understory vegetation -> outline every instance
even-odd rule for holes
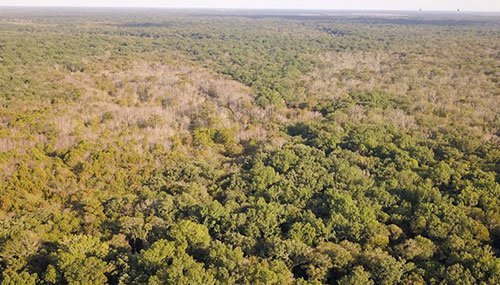
[[[341,14],[316,16],[263,12],[68,9],[62,11],[47,9],[0,9],[0,279],[3,284],[492,284],[500,284],[500,97],[500,20],[495,16],[413,14],[377,15]]]

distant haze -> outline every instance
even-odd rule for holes
[[[64,6],[97,7],[158,7],[181,8],[225,8],[248,9],[321,9],[362,10],[453,10],[459,9],[463,11],[500,11],[500,0],[427,0],[417,1],[395,0],[284,0],[221,0],[217,1],[211,0],[189,0],[185,1],[177,0],[168,1],[154,0],[87,0],[83,1],[67,0],[0,0],[0,6]]]

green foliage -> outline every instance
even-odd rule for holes
[[[143,261],[146,268],[152,268],[148,271],[155,271],[168,261],[168,259],[173,257],[176,251],[176,247],[174,243],[166,240],[157,240],[151,247],[146,250],[142,252],[141,260]]]
[[[432,241],[422,236],[418,236],[413,239],[409,239],[404,242],[398,249],[401,255],[405,257],[407,260],[418,259],[428,259],[432,257],[436,249],[436,248]]]
[[[365,271],[362,266],[358,266],[354,268],[350,274],[343,277],[339,280],[339,284],[362,285],[363,284],[374,284],[374,281],[370,279],[370,273]]]
[[[69,284],[104,284],[108,281],[106,274],[113,270],[113,266],[102,259],[104,259],[107,255],[109,250],[107,245],[100,242],[97,238],[88,236],[74,236],[64,241],[56,256],[57,266],[62,274],[63,279]],[[54,274],[52,272],[48,272],[49,276]]]
[[[406,18],[331,16],[229,12],[179,13],[163,11],[66,11],[60,14],[49,11],[2,9],[0,15],[0,282],[4,284],[500,284],[500,202],[497,91],[497,17],[420,15]]]
[[[37,278],[36,274],[31,274],[25,271],[21,273],[14,272],[10,271],[5,271],[7,272],[3,272],[4,278],[2,282],[2,284],[11,285],[32,285],[36,284]]]
[[[186,247],[190,247],[195,248],[204,249],[208,247],[210,243],[210,236],[207,228],[203,225],[198,224],[190,221],[185,220],[178,223],[176,225],[169,234],[179,243]]]

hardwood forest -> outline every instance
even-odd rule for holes
[[[170,284],[500,284],[500,15],[488,14],[404,12],[385,13],[135,9],[47,8],[0,8],[0,284]]]

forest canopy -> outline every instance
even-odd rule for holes
[[[0,284],[489,284],[500,284],[500,82],[500,17],[493,15],[404,13],[367,15],[348,13],[305,15],[295,12],[195,11],[111,9],[49,9],[1,8],[0,21]]]

